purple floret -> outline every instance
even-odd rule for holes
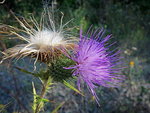
[[[121,68],[117,66],[120,64],[120,58],[119,51],[109,51],[109,49],[111,45],[108,45],[107,41],[111,38],[111,35],[109,35],[102,39],[103,38],[101,38],[104,32],[101,29],[101,31],[97,33],[97,30],[89,36],[88,37],[89,33],[86,34],[88,35],[83,36],[81,32],[80,35],[80,40],[78,44],[78,47],[74,50],[73,55],[70,56],[70,57],[74,62],[75,60],[76,65],[66,68],[67,69],[74,69],[73,75],[78,77],[78,81],[77,84],[80,91],[80,85],[81,81],[83,81],[87,84],[89,88],[98,103],[98,101],[99,100],[94,89],[98,86],[111,87],[115,87],[119,86],[122,81],[123,81],[124,77],[123,75],[120,75],[121,71]]]

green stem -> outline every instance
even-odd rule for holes
[[[40,98],[44,98],[46,94],[47,88],[49,84],[48,85],[48,80],[46,80],[45,82],[44,80],[43,86],[41,91]],[[43,105],[40,105],[44,103],[42,101],[38,103],[36,107],[35,113],[39,113],[42,108],[41,106]]]

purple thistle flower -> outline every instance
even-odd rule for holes
[[[93,95],[98,103],[99,98],[98,98],[94,89],[99,85],[101,86],[108,87],[116,87],[123,81],[124,77],[123,75],[120,75],[121,70],[122,69],[117,66],[121,63],[119,61],[121,57],[119,55],[120,52],[119,51],[115,52],[115,50],[111,51],[109,51],[109,47],[114,44],[109,45],[106,43],[111,37],[111,35],[109,35],[102,39],[103,32],[104,33],[102,29],[99,33],[97,29],[93,34],[92,32],[88,38],[89,33],[85,36],[82,35],[82,32],[80,32],[80,40],[78,44],[78,47],[74,50],[73,55],[72,55],[68,57],[74,61],[75,61],[76,65],[64,69],[74,69],[73,75],[78,77],[78,78],[77,84],[80,91],[80,85],[81,81],[84,81],[88,86]]]

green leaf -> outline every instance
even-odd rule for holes
[[[15,68],[22,72],[36,76],[36,74],[28,71],[19,67],[14,66],[16,67]]]
[[[50,86],[54,84],[53,81],[54,80],[50,77],[49,76],[47,83],[48,81],[47,85],[48,84],[47,86]]]
[[[41,96],[35,95],[36,102],[34,112],[35,113],[38,107],[39,111],[44,107],[44,103],[47,102],[49,102],[49,100],[44,98],[39,97]]]
[[[63,106],[65,102],[61,102],[51,113],[57,113],[59,109]]]
[[[63,83],[63,84],[76,92],[82,95],[83,96],[85,95],[82,93],[77,89],[69,83],[68,82],[64,80]]]
[[[41,98],[41,97],[37,95],[36,97],[37,99],[37,103],[43,102],[41,103],[48,102],[49,102],[49,100],[44,98]]]
[[[36,94],[37,96],[34,84],[34,82],[32,82],[33,92],[33,105],[32,106],[33,112],[35,112],[37,104]]]

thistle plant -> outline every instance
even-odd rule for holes
[[[48,90],[51,86],[53,81],[61,82],[65,84],[69,87],[70,87],[65,80],[70,77],[68,73],[71,75],[71,71],[65,70],[64,71],[63,66],[69,66],[67,65],[71,63],[71,60],[65,58],[63,54],[63,51],[69,51],[73,50],[73,49],[76,44],[75,42],[77,42],[77,38],[71,35],[70,30],[72,28],[66,28],[67,24],[71,21],[69,21],[63,24],[63,14],[62,12],[59,19],[59,23],[60,24],[56,23],[56,19],[54,14],[53,7],[49,11],[48,7],[45,7],[41,17],[40,22],[36,22],[38,21],[32,16],[30,19],[30,24],[27,20],[23,19],[20,19],[12,13],[23,29],[20,29],[13,26],[7,25],[2,25],[10,30],[2,32],[3,36],[7,36],[8,35],[19,39],[23,41],[24,42],[23,44],[19,44],[2,52],[3,56],[1,63],[7,59],[17,59],[17,60],[21,58],[27,57],[27,56],[35,60],[34,63],[34,70],[36,70],[36,62],[38,61],[47,65],[47,69],[41,69],[38,73],[32,72],[16,67],[19,70],[37,77],[41,80],[42,84],[42,87],[41,92],[38,97],[35,90],[36,89],[32,90],[34,91],[34,95],[33,112],[35,113],[39,113],[42,108],[44,107],[43,102],[38,100],[42,100],[45,96]],[[74,88],[71,89],[75,89],[77,92],[78,90]],[[34,88],[34,84],[33,87]]]
[[[109,46],[108,43],[106,43],[111,37],[111,35],[109,35],[104,38],[102,38],[104,32],[103,31],[98,29],[93,33],[89,34],[88,32],[85,36],[83,35],[82,34],[82,29],[80,35],[80,40],[78,44],[78,47],[74,49],[73,54],[69,55],[70,54],[66,55],[76,63],[76,64],[70,67],[64,68],[67,69],[73,69],[73,76],[77,76],[78,80],[77,83],[79,91],[80,89],[80,85],[83,80],[86,83],[97,102],[99,105],[99,99],[97,96],[95,91],[94,90],[99,84],[99,86],[110,87],[115,87],[119,86],[122,81],[124,80],[124,76],[122,75],[121,74],[121,68],[116,67],[119,65],[119,61],[121,58],[119,54],[119,51],[115,52],[116,51],[109,51],[110,44]]]
[[[110,39],[111,35],[109,35],[102,39],[103,34],[104,34],[103,30],[98,29],[92,33],[90,28],[87,34],[85,35],[82,34],[82,29],[80,32],[79,38],[76,38],[76,36],[72,36],[69,32],[70,29],[66,27],[69,21],[63,25],[63,13],[59,20],[60,24],[56,26],[56,19],[53,14],[46,8],[42,14],[40,22],[37,22],[34,17],[31,17],[32,24],[28,23],[25,19],[21,20],[15,16],[20,25],[24,29],[19,29],[12,26],[4,25],[10,29],[7,33],[14,36],[14,35],[25,42],[24,44],[20,44],[8,49],[3,52],[4,56],[1,62],[5,60],[10,58],[17,59],[23,58],[28,56],[35,60],[34,66],[36,70],[36,62],[38,61],[47,65],[47,68],[42,69],[38,72],[29,72],[26,70],[16,67],[21,71],[31,74],[39,78],[42,83],[42,87],[41,92],[38,96],[33,82],[33,94],[34,100],[32,108],[34,113],[39,113],[44,106],[44,102],[46,101],[45,96],[48,91],[52,86],[55,83],[61,82],[68,87],[80,94],[83,95],[80,87],[83,80],[87,85],[92,94],[95,98],[99,105],[99,99],[95,92],[95,88],[99,86],[110,87],[118,87],[122,81],[123,81],[124,77],[121,73],[121,68],[118,68],[120,58],[119,51],[115,52],[109,50],[110,45],[106,42]],[[66,81],[69,79],[73,79],[77,77],[77,82],[78,90]]]

